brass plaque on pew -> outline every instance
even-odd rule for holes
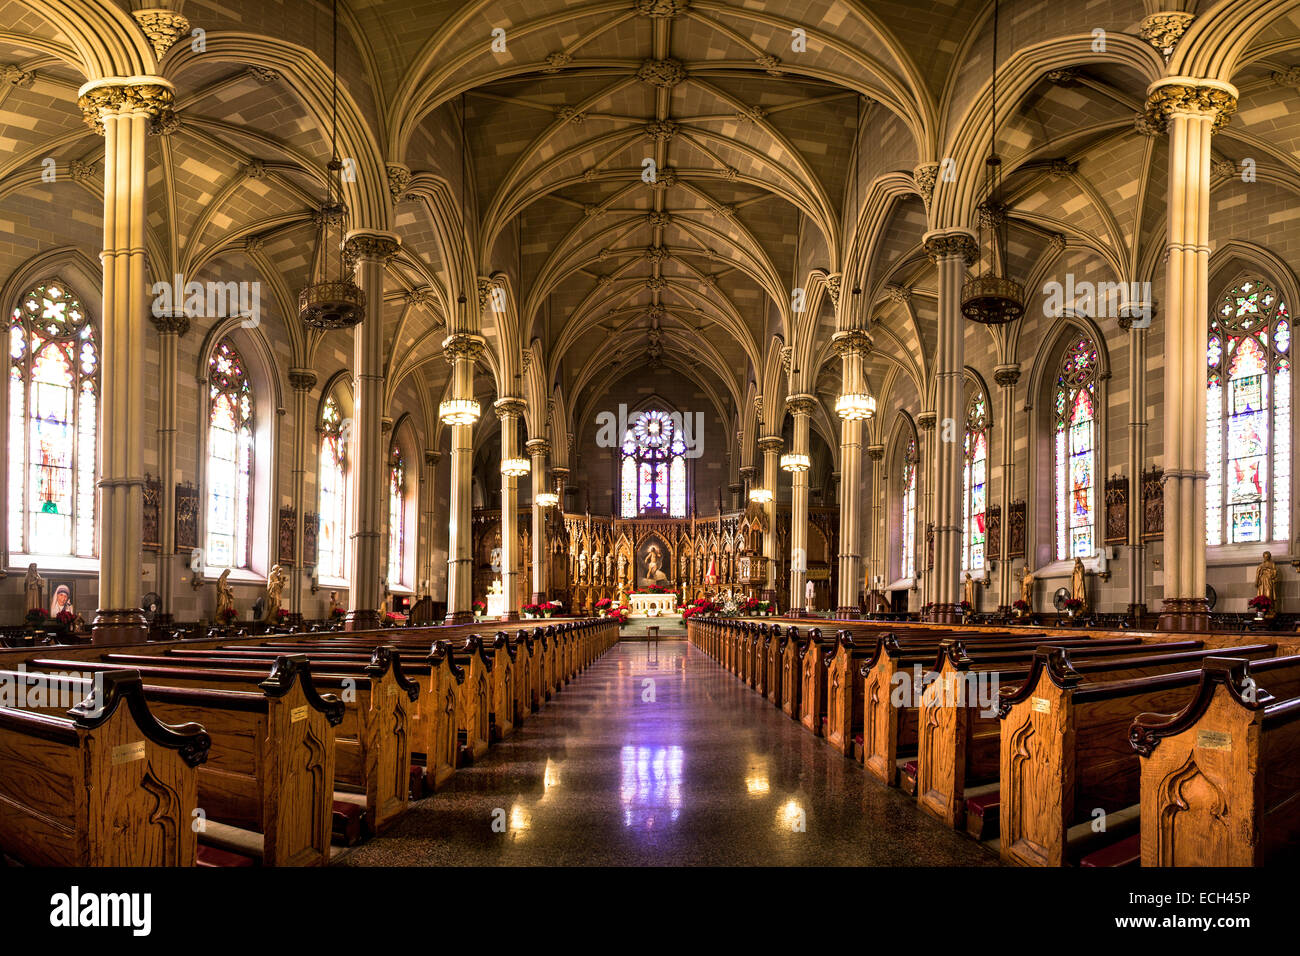
[[[308,715],[309,707],[308,705],[302,705],[294,708],[291,712],[291,723],[295,723],[306,719]]]
[[[1232,747],[1232,735],[1226,732],[1206,730],[1198,730],[1196,744],[1196,748],[1224,751],[1230,751]]]
[[[1044,713],[1051,713],[1051,704],[1049,700],[1041,697],[1031,697],[1031,708],[1033,712]]]
[[[141,740],[136,742],[119,745],[113,748],[111,757],[112,765],[118,765],[128,763],[145,757],[145,741]]]

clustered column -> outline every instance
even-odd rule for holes
[[[801,394],[788,397],[786,407],[793,417],[793,431],[791,456],[792,496],[791,530],[790,599],[789,616],[802,616],[805,606],[805,583],[807,579],[808,560],[807,553],[809,436],[811,415],[817,400],[811,395]]]
[[[425,450],[423,457],[424,471],[421,481],[421,502],[424,514],[425,540],[424,560],[421,569],[421,596],[431,596],[434,570],[433,556],[438,535],[436,501],[436,470],[441,458],[441,453],[435,450]]]
[[[531,461],[531,475],[532,533],[531,537],[532,561],[531,602],[540,604],[548,600],[545,577],[546,547],[546,511],[539,502],[539,496],[546,492],[546,463],[550,448],[550,442],[542,438],[533,438],[526,442],[525,447]]]
[[[501,581],[505,596],[505,607],[502,620],[515,620],[519,619],[519,563],[521,557],[518,552],[518,484],[519,472],[513,467],[523,460],[519,458],[517,427],[525,408],[524,402],[516,397],[505,397],[493,404],[501,426]]]
[[[344,626],[351,631],[378,627],[383,599],[382,530],[387,515],[384,473],[387,457],[382,428],[384,406],[383,345],[383,315],[384,275],[387,263],[396,253],[401,242],[395,234],[375,231],[353,231],[345,238],[345,256],[356,263],[356,279],[365,296],[365,316],[354,332],[354,408],[351,455],[353,488],[349,607]]]
[[[451,365],[451,400],[465,413],[454,412],[443,417],[451,426],[451,456],[448,573],[446,623],[466,623],[474,619],[471,604],[472,571],[471,560],[471,474],[473,453],[472,440],[474,421],[478,416],[478,405],[474,399],[473,380],[475,362],[484,353],[484,338],[475,334],[459,331],[443,341],[443,353]]]
[[[934,453],[935,513],[934,547],[935,553],[931,599],[933,603],[931,619],[941,623],[954,623],[958,620],[962,505],[962,411],[964,355],[964,326],[960,308],[960,299],[967,266],[976,258],[977,248],[974,236],[967,229],[926,234],[925,249],[938,271],[938,327],[935,375],[935,408],[940,430]]]
[[[920,590],[922,608],[933,603],[933,584],[934,576],[930,558],[930,532],[934,519],[934,477],[931,470],[933,466],[936,414],[931,410],[919,414],[916,421],[919,431],[919,462],[929,463],[927,467],[918,467],[920,499],[919,518],[920,527],[914,530],[915,551],[914,566],[921,583]]]
[[[858,591],[863,578],[861,548],[861,504],[862,436],[865,420],[860,413],[846,414],[847,409],[841,411],[840,471],[848,478],[840,487],[840,512],[837,617],[847,620],[858,616]],[[832,347],[841,358],[843,390],[847,394],[866,394],[863,382],[863,362],[871,347],[871,339],[864,330],[854,329],[836,333],[832,339]]]
[[[1146,322],[1135,324],[1130,315],[1120,315],[1119,324],[1130,331],[1128,459],[1130,464],[1130,478],[1127,541],[1127,549],[1129,556],[1129,599],[1127,614],[1136,624],[1140,624],[1147,614],[1145,599],[1145,547],[1143,541],[1142,475],[1145,458],[1147,423],[1146,367],[1147,349]],[[1152,303],[1144,303],[1148,310]]]
[[[183,311],[176,310],[161,314],[153,313],[152,320],[159,337],[159,474],[160,490],[159,513],[159,552],[157,591],[162,599],[162,610],[169,615],[172,609],[175,569],[175,498],[177,359],[178,341],[189,329],[189,322]]]
[[[142,564],[143,461],[144,377],[141,373],[146,349],[146,295],[149,277],[147,258],[147,137],[150,121],[169,110],[174,98],[171,84],[159,77],[95,80],[79,89],[79,102],[88,123],[105,138],[104,198],[102,272],[102,392],[98,492],[100,563],[98,608],[92,623],[92,638],[96,643],[145,641],[148,626],[139,599]],[[164,485],[174,481],[174,474],[164,475]]]
[[[1168,128],[1167,248],[1164,341],[1165,348],[1164,415],[1164,605],[1160,620],[1161,628],[1188,631],[1209,630],[1208,605],[1205,596],[1206,546],[1206,344],[1207,338],[1211,136],[1236,109],[1237,89],[1226,83],[1175,76],[1155,82],[1148,90],[1147,112],[1150,122]]]
[[[869,535],[871,551],[870,572],[871,580],[869,584],[864,578],[864,585],[868,593],[867,602],[868,610],[875,610],[873,597],[878,590],[877,579],[884,574],[883,535],[882,526],[883,506],[886,495],[887,479],[881,464],[884,458],[884,446],[880,444],[872,444],[867,447],[867,454],[872,464],[871,474],[872,498],[871,526]]]
[[[776,583],[776,567],[777,555],[776,540],[777,520],[776,493],[779,477],[779,458],[783,443],[779,436],[768,436],[759,439],[758,445],[763,457],[763,478],[764,488],[771,493],[771,498],[764,505],[767,529],[763,538],[763,557],[766,570],[765,585],[761,599],[770,602],[774,608],[777,602]]]
[[[1014,593],[1013,573],[1008,556],[1010,548],[1009,524],[1011,503],[1014,489],[1015,431],[1015,413],[1014,408],[1015,388],[1021,374],[1019,365],[998,365],[994,370],[994,380],[1001,389],[1002,433],[1002,453],[1000,507],[1001,519],[999,549],[997,557],[999,564],[999,591],[1000,601],[999,612],[1006,614],[1017,597]]]
[[[295,517],[295,525],[293,550],[301,575],[295,577],[289,595],[291,612],[301,613],[302,602],[303,578],[306,574],[304,546],[305,520],[305,481],[307,466],[307,438],[317,434],[317,430],[309,426],[308,400],[318,378],[312,369],[292,368],[289,372],[289,382],[293,389],[295,426],[298,430],[298,439],[295,443],[292,474],[292,506]]]

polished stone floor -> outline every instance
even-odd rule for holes
[[[471,768],[460,771],[441,792],[417,803],[390,831],[343,856],[338,862],[350,865],[997,865],[997,858],[984,847],[921,814],[910,799],[867,778],[860,765],[845,759],[762,699],[694,647],[680,639],[618,644]]]

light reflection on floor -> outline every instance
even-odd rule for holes
[[[622,780],[621,794],[624,827],[638,827],[650,830],[666,821],[676,823],[681,811],[684,753],[683,748],[675,746],[643,747],[626,746],[621,749]]]

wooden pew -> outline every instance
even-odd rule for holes
[[[191,823],[197,804],[197,767],[205,761],[212,740],[199,724],[164,725],[151,712],[139,673],[127,670],[103,676],[93,694],[62,717],[0,706],[0,850],[28,866],[194,866],[197,842]]]
[[[983,788],[978,806],[979,828],[972,834],[982,838],[992,835],[998,800],[996,796],[1000,770],[1001,722],[999,718],[1000,688],[1025,681],[1039,648],[1011,649],[982,654],[960,642],[944,642],[933,674],[922,694],[918,723],[917,798],[920,809],[958,829],[966,824],[967,788]],[[1128,676],[1137,677],[1189,669],[1213,654],[1197,640],[1133,646],[1062,645],[1062,658],[1074,661],[1075,673],[1093,678]],[[1275,644],[1243,646],[1242,654],[1262,656],[1274,653]]]
[[[820,628],[814,627],[809,630],[809,638],[802,650],[800,665],[802,670],[800,676],[801,681],[799,714],[802,725],[816,736],[823,736],[823,722],[827,712],[827,689],[828,673],[825,665],[826,655],[836,646],[837,636],[824,640]]]
[[[1002,859],[1022,865],[1059,866],[1071,862],[1094,845],[1126,834],[1108,823],[1105,835],[1092,834],[1089,824],[1099,810],[1111,820],[1136,823],[1140,791],[1141,761],[1128,740],[1132,720],[1143,712],[1175,712],[1189,703],[1201,678],[1201,667],[1132,678],[1123,672],[1105,673],[1093,680],[1078,672],[1062,648],[1045,648],[1036,654],[1030,674],[1021,686],[1004,690],[1001,702],[1001,811]],[[1300,692],[1300,662],[1284,657],[1284,663],[1270,667],[1270,682],[1282,693]]]
[[[781,663],[782,670],[780,707],[785,714],[795,720],[800,720],[802,683],[801,676],[801,659],[809,638],[808,634],[800,632],[797,626],[791,625],[787,630],[783,656]],[[820,629],[814,628],[817,632],[820,637]]]
[[[315,687],[333,692],[345,703],[343,719],[335,731],[335,789],[354,792],[372,832],[381,833],[407,809],[410,784],[410,705],[418,699],[419,685],[404,678],[398,654],[390,647],[375,648],[370,663],[358,667],[350,664],[331,665],[334,673],[312,674]],[[115,661],[32,660],[28,666],[42,670],[103,672],[135,671],[152,685],[257,692],[269,669],[263,660],[218,665],[201,659],[151,655],[111,655]]]
[[[1234,657],[1213,657],[1206,660],[1192,698],[1182,710],[1173,714],[1140,714],[1130,727],[1129,740],[1141,760],[1141,819],[1140,856],[1142,866],[1256,866],[1294,860],[1300,847],[1300,815],[1295,811],[1300,800],[1300,694],[1297,689],[1300,655],[1260,661]]]
[[[836,640],[824,654],[824,664],[827,670],[826,683],[826,741],[847,758],[853,755],[854,736],[861,731],[863,723],[864,693],[865,682],[859,678],[859,667],[870,652],[868,648],[858,645],[849,630],[839,630],[836,636]]]

